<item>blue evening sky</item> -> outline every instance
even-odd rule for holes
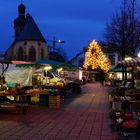
[[[115,11],[120,7],[120,0],[23,0],[23,3],[26,7],[26,12],[29,12],[32,16],[37,24],[43,35],[46,40],[52,40],[54,35],[56,39],[60,39],[65,41],[65,44],[61,44],[61,46],[67,54],[69,61],[73,57],[85,47],[88,43],[90,41],[94,39],[103,41],[103,34],[105,27],[106,23],[110,18]],[[14,37],[13,20],[18,16],[17,6],[21,3],[20,0],[0,0],[0,51],[4,52],[10,45],[13,41]],[[55,45],[60,46],[60,43]]]

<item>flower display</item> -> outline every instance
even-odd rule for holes
[[[116,112],[116,126],[117,130],[120,130],[121,129],[122,121],[123,123],[122,113],[120,112]]]
[[[129,121],[125,121],[122,125],[123,135],[126,136],[131,136],[135,135],[135,131],[137,127],[137,122],[132,120],[127,120]]]
[[[123,119],[121,118],[117,119],[116,118],[116,122],[119,124],[123,122]]]
[[[122,116],[121,112],[116,112],[116,118],[118,119],[122,118]]]
[[[136,129],[137,127],[137,122],[132,120],[127,120],[129,121],[125,121],[122,125],[123,129]]]
[[[125,115],[126,120],[128,120],[132,119],[132,113],[128,112],[126,112]]]

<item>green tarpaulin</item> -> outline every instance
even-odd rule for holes
[[[122,67],[112,66],[114,67],[110,68],[109,72],[122,72]]]
[[[78,67],[74,65],[67,63],[57,61],[51,60],[50,60],[46,59],[48,60],[38,60],[34,63],[41,64],[48,64],[52,66],[54,70],[56,67],[56,69],[60,67],[61,67],[66,70],[74,70],[78,69]]]

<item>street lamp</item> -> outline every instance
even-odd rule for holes
[[[61,43],[62,44],[66,42],[63,40],[56,40],[55,36],[54,38],[53,36],[53,40],[46,40],[53,43],[52,50],[54,52],[56,48],[56,43]]]

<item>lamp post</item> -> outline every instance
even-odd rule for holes
[[[53,43],[52,49],[53,53],[56,49],[56,43],[61,43],[62,44],[66,42],[63,40],[56,40],[55,36],[54,35],[53,40],[46,40]]]

